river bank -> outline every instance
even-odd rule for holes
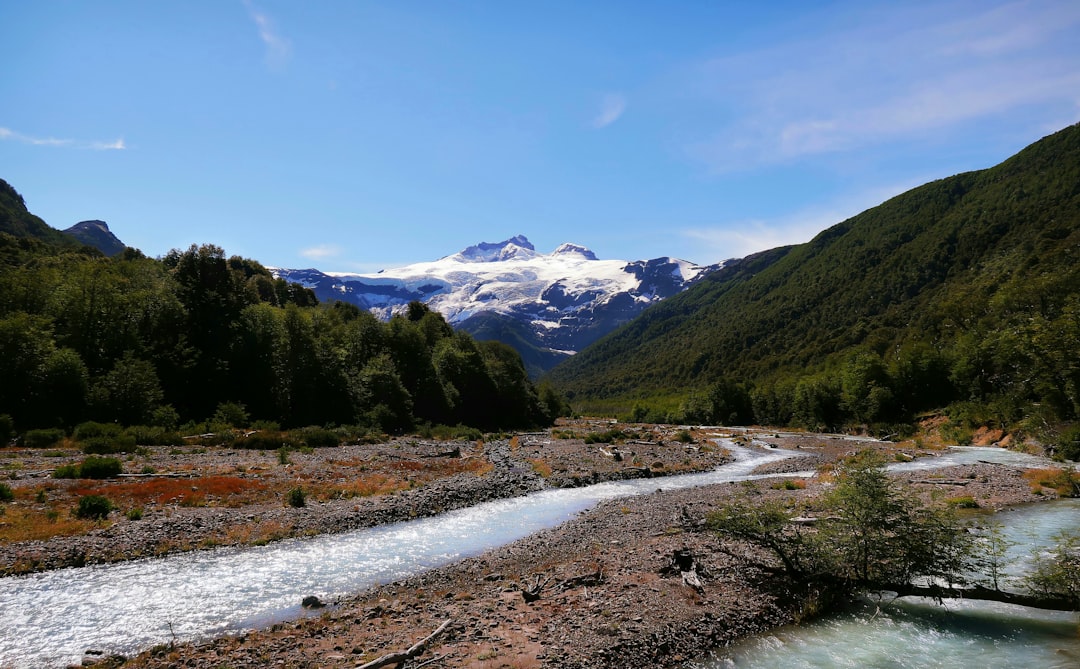
[[[125,662],[104,660],[105,665],[217,667],[224,666],[356,667],[388,653],[402,651],[450,621],[427,652],[404,666],[415,667],[433,660],[442,667],[575,667],[676,666],[734,639],[796,620],[803,605],[797,595],[753,568],[745,556],[727,550],[703,526],[703,518],[716,505],[733,498],[805,500],[821,493],[821,481],[801,478],[789,486],[775,480],[716,485],[684,490],[663,491],[663,479],[656,479],[657,493],[604,502],[566,523],[482,555],[358,594],[317,615],[237,636],[222,637],[200,644],[163,645]],[[965,495],[989,509],[1054,496],[1049,490],[1036,494],[1030,480],[1009,467],[980,463],[936,471],[896,475],[929,497]],[[766,470],[803,471],[847,455],[862,446],[825,437],[767,437],[757,446],[788,448],[809,455],[769,465]],[[689,558],[699,582],[684,579],[673,563]],[[527,601],[522,591],[535,591],[533,601]]]
[[[433,515],[495,499],[516,497],[547,487],[579,486],[599,482],[711,470],[730,459],[724,451],[704,441],[679,442],[676,429],[663,426],[632,429],[630,444],[585,443],[586,436],[612,429],[609,421],[573,421],[555,430],[478,442],[441,442],[404,438],[376,444],[353,444],[285,453],[202,446],[140,448],[137,454],[122,456],[123,476],[106,480],[56,479],[52,473],[85,459],[76,449],[0,449],[0,461],[15,498],[0,517],[0,576],[129,560],[225,546],[261,545],[288,538],[336,533]],[[103,521],[78,520],[72,510],[84,494],[107,496],[117,508]],[[289,493],[296,488],[305,492],[303,506],[288,505]]]

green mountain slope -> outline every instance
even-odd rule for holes
[[[1078,410],[1076,361],[1063,359],[1055,372],[1051,359],[1067,350],[1080,310],[1080,124],[1043,139],[998,166],[925,184],[826,230],[810,242],[781,251],[782,257],[754,272],[717,276],[644,312],[639,318],[556,368],[549,378],[576,402],[603,400],[624,407],[635,399],[661,396],[689,398],[725,379],[753,385],[756,417],[799,422],[797,384],[815,382],[836,406],[816,417],[827,423],[861,420],[856,389],[844,387],[844,374],[861,365],[872,367],[872,385],[886,406],[873,418],[905,419],[925,407],[968,399],[984,402],[1007,396],[1024,406],[1049,401],[1058,417],[1072,418]],[[931,367],[918,382],[903,377],[904,365]],[[781,394],[772,404],[786,408],[771,416],[767,394]],[[1001,335],[1011,326],[1016,334],[1013,343],[1003,342]],[[1042,373],[1056,378],[1027,378]]]
[[[35,239],[59,246],[76,247],[82,244],[48,225],[38,217],[29,212],[21,195],[4,180],[0,178],[0,233],[6,233],[18,238],[30,238]]]

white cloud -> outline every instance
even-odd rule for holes
[[[626,110],[627,102],[625,98],[622,94],[612,93],[604,96],[602,100],[599,113],[593,118],[592,125],[594,128],[599,129],[606,127],[617,121],[623,114]]]
[[[0,127],[0,140],[10,140],[36,146],[45,146],[86,150],[123,150],[128,149],[122,137],[112,141],[89,141],[48,137],[37,137],[24,134],[4,127]]]
[[[338,246],[331,244],[327,244],[303,249],[298,253],[303,257],[312,260],[320,261],[335,257],[342,253],[342,249]]]
[[[711,263],[730,258],[740,258],[756,252],[783,246],[807,242],[819,233],[830,227],[879,204],[922,183],[922,181],[913,181],[905,184],[874,188],[833,202],[822,204],[771,219],[757,219],[734,221],[713,227],[684,229],[679,232],[682,236],[691,240],[700,251],[698,262]]]
[[[266,59],[268,64],[273,67],[280,67],[288,61],[292,51],[291,42],[277,31],[276,27],[268,15],[258,9],[248,0],[244,0],[244,4],[258,31],[259,36],[266,48]]]
[[[698,91],[716,108],[713,118],[719,119],[705,137],[687,143],[687,153],[721,172],[792,161],[815,155],[856,150],[895,141],[903,141],[989,118],[1001,118],[1021,108],[1038,106],[1054,117],[1064,114],[1080,100],[1080,70],[1076,66],[1075,34],[1080,24],[1080,4],[1033,2],[1004,5],[973,13],[970,5],[933,4],[913,7],[902,5],[866,10],[852,28],[831,31],[764,50],[721,57],[703,64],[698,71]]]

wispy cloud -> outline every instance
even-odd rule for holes
[[[682,236],[691,240],[700,251],[696,261],[709,263],[731,258],[737,258],[768,249],[807,242],[822,231],[916,186],[922,180],[914,180],[908,183],[872,188],[857,194],[844,197],[835,201],[818,205],[772,219],[756,219],[724,222],[716,226],[680,230]]]
[[[592,119],[592,126],[597,129],[601,129],[610,125],[617,121],[625,112],[627,105],[626,97],[618,93],[611,93],[605,95],[601,101],[600,110],[596,116]]]
[[[127,147],[123,138],[110,141],[92,141],[46,137],[37,137],[21,133],[4,127],[0,127],[0,140],[8,140],[36,146],[44,146],[85,150],[125,150]]]
[[[254,6],[250,0],[243,0],[243,3],[256,27],[260,38],[264,44],[266,51],[266,62],[272,67],[282,67],[289,59],[292,52],[291,41],[279,33],[271,18],[265,13]]]
[[[312,260],[320,261],[339,256],[343,252],[339,246],[331,244],[325,244],[301,250],[299,253],[302,257]]]
[[[714,118],[723,119],[707,137],[689,142],[688,153],[722,172],[767,164],[789,162],[809,156],[847,151],[927,135],[978,119],[991,118],[1031,105],[1075,114],[1080,95],[1080,68],[1075,67],[1079,51],[1073,42],[1080,19],[1080,4],[1035,1],[996,6],[981,12],[971,12],[971,5],[892,6],[865,12],[854,29],[836,30],[762,51],[723,57],[704,63],[697,72],[698,91],[715,107]]]

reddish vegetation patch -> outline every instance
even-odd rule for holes
[[[156,478],[137,482],[102,485],[82,484],[71,489],[78,495],[103,495],[122,504],[179,504],[187,506],[201,506],[213,502],[228,506],[237,506],[253,501],[259,492],[265,490],[267,486],[262,482],[233,476],[209,476],[200,478]]]

